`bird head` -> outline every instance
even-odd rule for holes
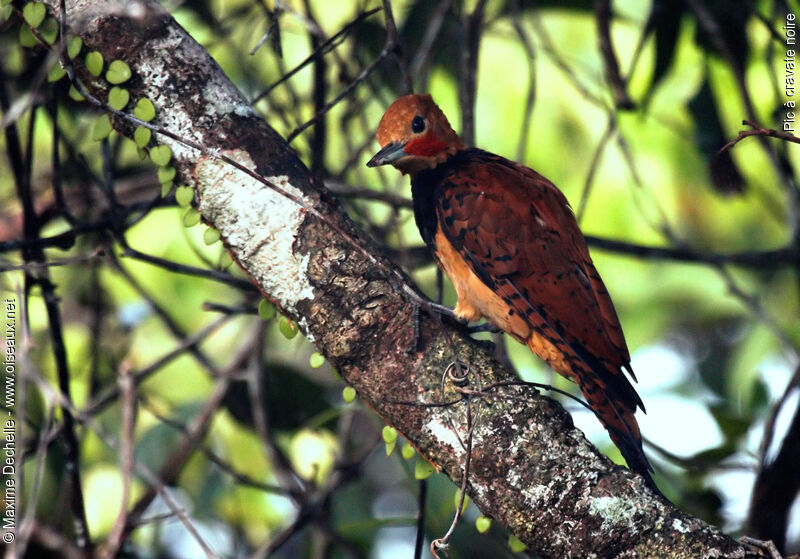
[[[421,95],[410,94],[399,98],[389,107],[379,123],[376,136],[382,148],[366,165],[370,167],[391,164],[404,174],[408,173],[413,174],[424,169],[433,168],[454,153],[465,147],[451,127],[445,116],[429,94]]]

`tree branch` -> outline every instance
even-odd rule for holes
[[[454,480],[462,480],[466,456],[467,421],[461,393],[448,381],[442,388],[442,374],[455,359],[468,367],[469,381],[475,388],[514,379],[513,373],[496,363],[476,342],[429,316],[421,316],[418,345],[414,326],[415,289],[403,281],[404,276],[352,222],[331,195],[312,176],[283,139],[259,117],[206,52],[155,2],[106,2],[98,0],[72,0],[67,3],[69,28],[92,50],[99,50],[106,60],[124,59],[134,74],[126,84],[133,100],[147,96],[157,108],[156,123],[171,133],[155,136],[173,149],[173,167],[197,189],[202,216],[220,231],[223,241],[250,278],[296,322],[369,406],[405,435],[427,460]],[[471,405],[476,418],[467,491],[484,514],[498,519],[542,557],[574,556],[744,557],[757,555],[713,527],[678,510],[649,491],[640,477],[611,463],[584,438],[558,403],[522,387],[510,386],[490,399],[473,397]],[[292,195],[292,200],[236,167],[209,153],[221,153]],[[116,115],[112,120],[119,131],[130,136],[134,127]],[[184,144],[178,138],[198,143],[213,151],[205,153]],[[97,79],[85,81],[91,92],[104,87]],[[454,399],[459,403],[449,406],[425,406]]]

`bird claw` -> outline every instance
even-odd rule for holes
[[[778,550],[774,543],[770,540],[761,540],[747,536],[742,536],[738,541],[743,544],[766,552],[771,559],[783,559],[783,557]]]
[[[460,329],[469,335],[482,332],[497,333],[503,331],[490,323],[475,324],[470,325],[468,321],[459,316],[450,308],[444,305],[432,302],[427,302],[428,309],[451,321]],[[413,312],[413,342],[409,350],[409,354],[420,350],[420,320],[419,315],[421,309],[419,305],[415,305]],[[491,341],[485,340],[473,340],[488,351],[493,351],[494,345]]]
[[[485,332],[491,333],[493,334],[502,332],[502,330],[496,326],[487,322],[483,322],[485,323],[468,326],[467,325],[466,330],[471,334]]]
[[[480,324],[476,324],[470,325],[469,321],[465,320],[454,312],[454,310],[444,305],[436,303],[430,303],[430,308],[439,314],[448,318],[454,322],[463,330],[469,334],[473,334],[482,332],[497,333],[501,332],[501,329],[487,322]]]

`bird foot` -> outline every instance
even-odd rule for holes
[[[497,333],[501,332],[501,330],[495,326],[487,322],[480,324],[470,324],[467,320],[463,319],[450,308],[444,305],[436,303],[430,303],[430,308],[442,316],[447,317],[468,334],[473,334],[482,332]]]
[[[783,557],[778,550],[774,543],[770,540],[761,540],[747,536],[742,536],[738,541],[743,544],[763,551],[772,559],[783,559]]]
[[[456,326],[469,335],[482,332],[497,333],[502,331],[492,324],[486,323],[470,325],[468,321],[459,316],[450,308],[444,305],[438,303],[428,302],[429,309],[446,318],[456,325]],[[413,313],[413,342],[408,352],[420,351],[420,343],[420,325],[419,314],[422,307],[415,305]],[[494,345],[491,341],[485,340],[473,340],[489,351],[494,350]]]

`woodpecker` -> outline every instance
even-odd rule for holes
[[[390,164],[410,177],[415,218],[420,235],[455,288],[458,299],[453,314],[465,321],[474,322],[483,318],[529,348],[558,373],[577,383],[590,406],[631,468],[644,476],[648,486],[658,491],[650,475],[653,469],[644,453],[635,411],[645,407],[625,373],[635,380],[624,335],[611,299],[592,261],[587,246],[566,196],[549,180],[530,168],[480,149],[466,147],[430,95],[411,95],[398,98],[383,115],[376,133],[381,150],[366,164],[370,167]]]

